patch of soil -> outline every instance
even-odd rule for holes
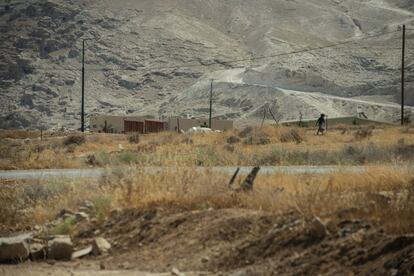
[[[239,209],[223,209],[221,210],[210,210],[192,211],[170,214],[163,210],[154,210],[147,212],[140,212],[132,210],[113,213],[103,225],[96,225],[82,231],[75,240],[86,240],[93,237],[98,233],[108,239],[114,247],[110,255],[98,257],[95,261],[106,262],[106,269],[121,269],[127,264],[128,268],[154,272],[170,271],[174,267],[182,271],[237,272],[241,275],[271,275],[275,273],[284,275],[317,274],[337,275],[341,274],[384,275],[409,275],[414,273],[414,236],[389,236],[373,223],[356,220],[347,220],[329,221],[326,225],[328,234],[323,238],[315,239],[309,233],[309,227],[299,214],[292,212],[280,216],[258,211]]]

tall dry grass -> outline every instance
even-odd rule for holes
[[[131,166],[127,170],[118,168],[102,179],[95,181],[66,181],[58,180],[34,183],[18,184],[2,186],[0,200],[4,203],[0,207],[0,220],[5,226],[14,227],[44,223],[52,218],[63,208],[70,208],[74,209],[87,199],[93,202],[102,222],[112,208],[131,208],[142,210],[161,208],[170,212],[178,212],[186,210],[237,208],[253,209],[278,214],[294,209],[307,218],[315,216],[332,219],[365,219],[377,223],[390,233],[414,233],[414,223],[412,219],[414,213],[414,174],[407,171],[395,170],[385,167],[374,167],[363,173],[335,173],[323,175],[313,174],[292,174],[258,175],[252,192],[238,192],[228,187],[229,175],[188,168],[172,168],[157,172],[145,173]],[[239,176],[234,183],[237,187],[245,176]]]
[[[132,140],[130,136],[105,134],[90,134],[80,143],[68,143],[70,137],[49,137],[41,141],[37,139],[24,140],[18,139],[2,139],[0,145],[0,169],[61,168],[68,168],[92,166],[120,166],[124,165],[145,166],[232,166],[297,165],[352,165],[413,163],[414,159],[414,135],[410,132],[410,128],[390,127],[352,127],[340,126],[334,129],[330,129],[326,136],[315,136],[314,130],[310,128],[273,127],[267,126],[262,128],[246,128],[242,130],[234,130],[222,133],[214,133],[191,135],[185,135],[174,133],[165,133],[146,135],[142,135]]]

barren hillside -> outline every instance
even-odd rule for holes
[[[399,77],[401,37],[399,26],[404,23],[414,30],[414,5],[411,0],[287,0],[283,1],[265,0],[250,1],[232,0],[181,0],[167,1],[155,0],[89,1],[37,0],[26,1],[10,0],[0,3],[1,52],[0,57],[0,127],[37,128],[41,126],[54,127],[78,128],[80,119],[81,57],[82,39],[91,39],[86,41],[86,111],[88,115],[95,113],[150,115],[156,118],[180,115],[207,116],[210,79],[215,79],[214,114],[239,121],[255,119],[262,116],[263,106],[269,106],[280,120],[297,119],[301,111],[304,118],[311,118],[323,111],[332,117],[354,115],[359,107],[372,119],[395,121],[399,115]],[[414,105],[414,66],[410,61],[414,55],[413,46],[414,31],[407,30],[407,104]]]

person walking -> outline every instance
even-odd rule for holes
[[[318,129],[316,135],[324,135],[326,130],[326,118],[325,114],[321,114],[321,115],[317,121],[316,120],[316,125],[314,126],[318,126]]]

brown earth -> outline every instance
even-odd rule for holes
[[[113,211],[104,223],[85,223],[78,226],[74,235],[74,242],[80,249],[98,235],[107,238],[113,246],[109,255],[97,257],[88,257],[70,262],[49,261],[45,263],[34,263],[28,262],[18,265],[0,266],[1,275],[111,275],[115,274],[130,275],[170,275],[171,271],[186,271],[185,275],[305,275],[411,275],[414,271],[414,235],[388,235],[374,222],[348,219],[340,216],[335,220],[322,219],[327,228],[327,235],[322,238],[316,238],[310,234],[310,224],[294,211],[279,215],[258,211],[242,209],[230,209],[172,212],[161,209],[154,209],[146,212],[133,210]],[[138,271],[149,271],[156,274],[145,274]]]
[[[79,275],[91,275],[93,270],[103,273],[108,270],[113,271],[150,271],[155,273],[170,272],[174,267],[181,271],[206,271],[206,274],[239,275],[300,275],[304,274],[317,275],[411,275],[414,271],[414,235],[395,236],[386,234],[375,222],[339,218],[335,220],[323,220],[329,233],[323,238],[318,239],[310,235],[309,225],[297,212],[291,212],[280,215],[271,214],[260,211],[233,209],[186,211],[172,214],[162,209],[155,209],[151,211],[141,212],[132,210],[112,212],[111,216],[102,224],[87,224],[78,227],[74,240],[80,248],[98,234],[107,238],[113,246],[111,253],[107,256],[93,257],[68,263],[41,264],[32,270],[33,265],[27,263],[20,267],[1,268],[8,272],[19,272],[30,271],[35,275],[36,271],[59,272],[71,271]],[[192,274],[200,275],[205,273],[199,272]]]

